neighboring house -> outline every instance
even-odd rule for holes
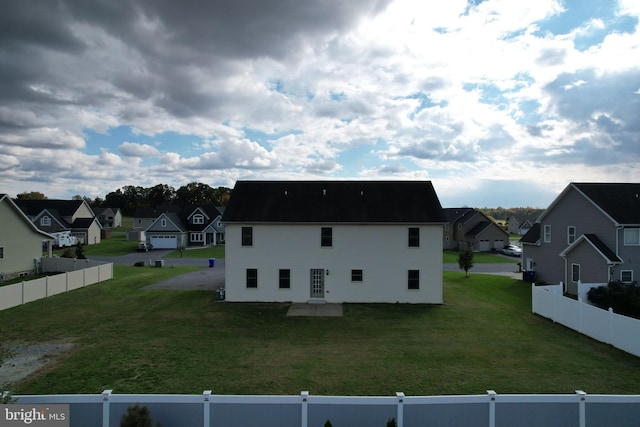
[[[538,215],[531,215],[524,217],[520,219],[515,215],[511,215],[507,221],[507,228],[510,233],[523,235],[526,234],[536,221]]]
[[[96,207],[93,210],[98,220],[103,228],[108,228],[121,227],[122,223],[122,216],[121,212],[119,208],[101,207],[100,208]]]
[[[51,243],[53,236],[39,230],[13,201],[6,194],[0,194],[0,281],[30,274],[36,271],[43,253],[43,241],[51,256]]]
[[[626,283],[636,281],[640,276],[640,183],[570,183],[542,214],[537,222],[521,240],[523,244],[523,266],[525,271],[533,272],[534,280],[539,283],[556,283],[563,282],[568,293],[577,295],[577,282],[592,283],[606,283],[612,280],[620,280]]]
[[[171,212],[175,213],[180,211],[179,207],[171,205],[168,205],[155,208],[139,208],[134,211],[133,216],[133,230],[145,230],[163,213]]]
[[[224,243],[224,226],[222,222],[222,215],[224,212],[225,207],[208,206],[206,207],[196,207],[187,215],[186,222],[189,233],[189,245],[193,246],[202,245],[218,245]]]
[[[211,206],[186,208],[178,212],[163,212],[144,231],[146,241],[152,245],[154,249],[175,249],[193,246],[220,245],[224,243],[224,226],[221,220],[224,208]]]
[[[85,200],[57,200],[53,199],[33,200],[19,200],[14,200],[15,203],[32,222],[42,231],[49,233],[64,231],[70,231],[71,235],[75,236],[80,243],[87,245],[96,244],[101,242],[101,235],[102,227],[95,216],[94,212]]]
[[[445,220],[440,203],[431,183],[426,181],[237,181],[222,220],[226,227],[225,283],[226,299],[230,301],[361,303],[442,303],[442,228]]]
[[[448,208],[444,209],[444,214],[446,219],[446,223],[444,229],[444,241],[443,245],[445,249],[465,250],[468,249],[475,251],[500,251],[509,241],[509,234],[500,226],[487,217],[486,215],[476,209],[475,208]]]

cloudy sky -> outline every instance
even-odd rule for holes
[[[443,206],[508,207],[523,206],[546,207],[570,181],[640,181],[640,2],[636,0],[420,0],[130,0],[1,0],[0,5],[0,193],[42,192],[50,198],[101,197],[125,185],[151,186],[162,183],[178,187],[192,181],[232,187],[237,179],[389,179],[432,180]]]

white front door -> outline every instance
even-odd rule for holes
[[[311,269],[310,279],[311,289],[310,294],[311,298],[324,298],[324,269]]]

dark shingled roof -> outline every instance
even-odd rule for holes
[[[470,230],[465,234],[468,236],[474,237],[478,235],[492,224],[492,221],[482,221],[477,224]]]
[[[83,200],[58,200],[54,199],[34,200],[29,200],[15,199],[14,202],[27,216],[35,216],[46,209],[52,211],[54,210],[58,212],[60,216],[72,216],[79,208],[83,204]]]
[[[640,183],[572,183],[576,188],[583,193],[619,224],[640,224]]]
[[[540,239],[540,223],[534,223],[530,229],[527,232],[520,240],[521,243],[536,244]]]
[[[614,262],[619,263],[623,261],[605,244],[594,234],[585,234],[584,237],[590,241],[610,262]]]
[[[445,222],[444,213],[434,189],[430,181],[237,181],[223,216],[224,222],[313,223],[427,223]]]
[[[462,208],[447,208],[443,209],[447,222],[453,223],[458,221],[465,222],[471,217],[476,214],[476,210],[472,208],[464,207]]]

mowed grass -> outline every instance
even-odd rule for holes
[[[474,264],[493,263],[510,263],[514,264],[522,260],[519,258],[513,257],[513,258],[491,253],[478,252],[474,252],[474,259],[473,257]],[[452,263],[457,264],[458,260],[459,252],[452,250],[443,250],[443,263]]]
[[[288,304],[248,304],[216,302],[213,291],[149,291],[141,288],[169,276],[192,270],[180,267],[167,269],[114,266],[116,279],[0,313],[1,341],[29,343],[57,340],[73,341],[75,347],[50,368],[13,386],[16,394],[98,393],[107,388],[117,393],[200,393],[208,388],[219,394],[298,394],[305,389],[316,395],[392,395],[398,390],[410,395],[483,394],[491,388],[500,393],[573,393],[577,388],[592,393],[638,394],[640,387],[640,359],[588,338],[530,313],[530,287],[519,280],[482,274],[444,273],[445,304],[439,306],[392,304],[345,304],[343,318],[286,317]]]
[[[215,258],[220,259],[225,257],[225,246],[221,245],[222,246],[209,246],[201,248],[190,248],[183,250],[181,254],[179,250],[172,251],[162,258],[178,258],[182,257],[189,258]]]

